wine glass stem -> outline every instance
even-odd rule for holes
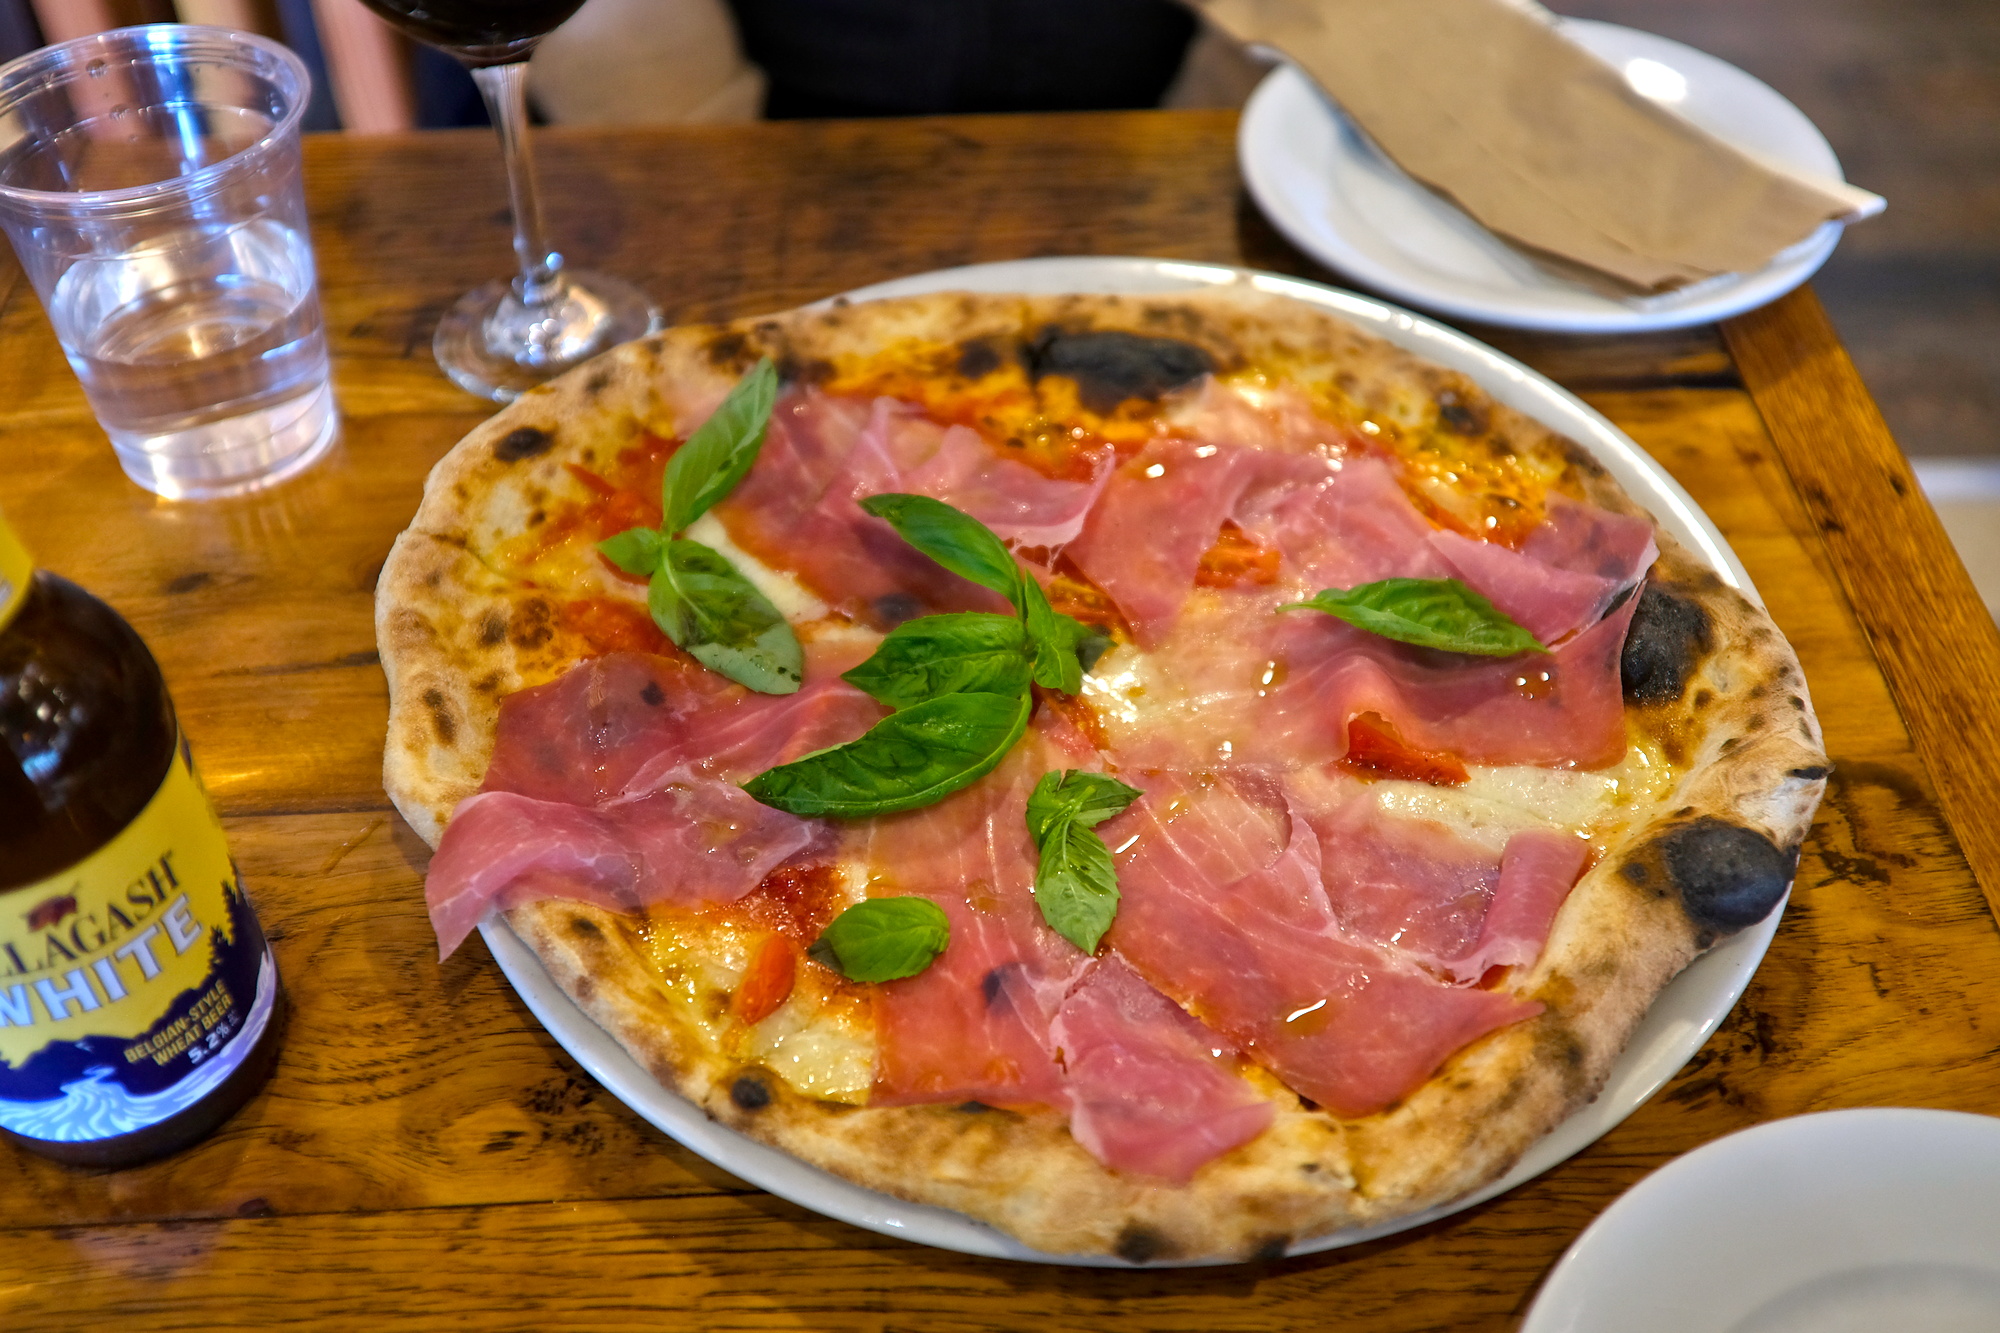
[[[526,96],[527,61],[476,68],[471,71],[499,134],[508,177],[514,223],[514,245],[521,270],[515,289],[522,302],[533,309],[558,303],[563,298],[562,256],[547,245],[528,138],[528,118]]]

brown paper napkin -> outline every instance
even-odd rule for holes
[[[1830,178],[1812,176],[1741,152],[1631,89],[1620,71],[1558,35],[1549,12],[1528,0],[1193,0],[1205,15],[1237,40],[1276,48],[1304,69],[1408,174],[1447,195],[1489,229],[1523,246],[1589,267],[1647,294],[1671,290],[1721,274],[1757,270],[1831,219],[1854,220],[1881,210],[1882,198]]]

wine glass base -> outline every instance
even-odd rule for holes
[[[432,344],[437,365],[452,381],[475,395],[504,403],[617,344],[657,331],[661,325],[660,311],[640,289],[622,279],[589,271],[563,272],[566,293],[553,309],[531,309],[523,304],[509,281],[493,281],[465,295],[447,312],[437,329]]]

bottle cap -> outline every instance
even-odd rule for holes
[[[6,521],[4,514],[0,514],[0,630],[5,628],[26,598],[34,570],[33,561]]]

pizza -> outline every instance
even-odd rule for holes
[[[1471,384],[1316,307],[1236,286],[1168,296],[949,294],[824,306],[665,333],[624,346],[521,399],[464,438],[438,465],[378,584],[377,631],[391,698],[384,784],[410,825],[436,848],[426,892],[445,952],[497,911],[574,1000],[663,1084],[727,1125],[873,1190],[958,1210],[1043,1251],[1150,1261],[1280,1254],[1300,1240],[1406,1216],[1478,1189],[1595,1093],[1656,993],[1702,950],[1774,911],[1829,772],[1799,663],[1772,623],[1635,506],[1589,453]]]

